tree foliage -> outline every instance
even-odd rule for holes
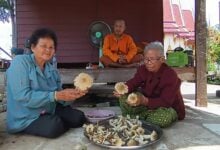
[[[209,68],[214,65],[212,64],[218,63],[216,64],[220,64],[220,31],[215,28],[209,27],[208,30],[208,52],[207,56],[208,62],[208,69],[213,71],[213,68]]]
[[[10,6],[7,0],[0,0],[0,21],[5,22],[9,22],[9,18],[11,17],[10,12]]]
[[[7,22],[11,21],[12,29],[12,44],[15,48],[17,46],[16,39],[16,29],[15,14],[15,1],[17,0],[0,0],[0,22]]]

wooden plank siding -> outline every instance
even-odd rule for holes
[[[46,0],[42,1],[38,0],[16,0],[16,13],[17,35],[17,39],[18,47],[23,48],[24,42],[36,28],[43,27],[49,27],[56,31],[58,38],[58,42],[57,57],[58,63],[77,63],[98,62],[98,49],[92,46],[88,37],[88,26],[94,21],[102,20],[111,25],[116,18],[124,18],[127,22],[127,32],[133,36],[135,42],[140,42],[145,41],[150,42],[156,40],[163,41],[163,0],[88,0],[61,0],[63,1]]]

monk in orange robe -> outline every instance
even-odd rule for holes
[[[103,55],[100,59],[101,63],[106,67],[137,67],[143,59],[143,55],[141,54],[137,54],[137,48],[131,36],[127,34],[124,33],[124,32],[126,28],[126,24],[124,20],[123,19],[119,19],[114,21],[114,33],[110,34],[105,36],[104,40],[103,51]]]

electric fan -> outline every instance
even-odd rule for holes
[[[111,33],[111,29],[109,25],[106,23],[102,21],[96,21],[92,23],[91,24],[89,28],[89,37],[93,45],[99,49],[99,59],[102,55],[102,49],[104,37],[108,34]],[[103,66],[102,65],[99,61],[99,66]]]

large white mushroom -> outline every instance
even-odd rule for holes
[[[136,106],[137,103],[139,99],[138,100],[138,95],[134,93],[130,93],[132,94],[129,94],[127,99],[127,103],[132,106]]]
[[[123,94],[121,95],[128,93],[128,87],[125,83],[121,82],[119,82],[115,84],[115,91],[119,94]]]
[[[86,90],[92,86],[93,82],[93,78],[88,74],[84,73],[80,73],[79,75],[75,77],[74,82],[74,86],[79,89],[82,90]]]

